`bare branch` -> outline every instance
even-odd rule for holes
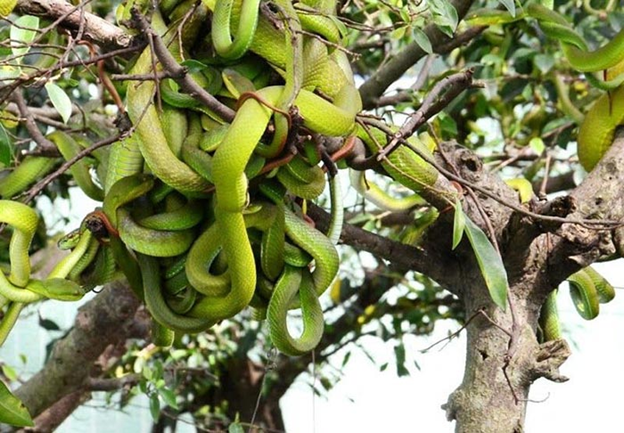
[[[13,91],[13,100],[17,106],[20,114],[31,137],[39,147],[38,151],[43,155],[43,154],[51,156],[59,156],[58,150],[54,143],[47,139],[41,132],[37,126],[33,116],[28,107],[25,101],[21,90]]]
[[[24,14],[39,16],[44,16],[50,19],[56,19],[64,17],[60,24],[65,28],[76,31],[82,28],[83,37],[99,45],[109,48],[116,48],[129,47],[132,42],[132,37],[123,30],[119,28],[107,21],[95,15],[85,11],[81,12],[77,10],[75,6],[67,2],[60,0],[18,0],[17,9]]]

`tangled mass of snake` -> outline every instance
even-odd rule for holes
[[[29,250],[39,219],[34,209],[17,201],[20,194],[54,167],[54,158],[28,155],[0,181],[0,220],[12,230],[9,272],[0,272],[0,307],[5,309],[0,329],[2,343],[25,305],[44,299],[77,300],[93,288],[124,277],[154,318],[153,342],[167,347],[176,333],[199,333],[251,306],[255,319],[267,320],[271,341],[283,354],[300,355],[313,350],[322,338],[324,323],[319,297],[330,287],[339,269],[338,241],[343,221],[337,170],[345,167],[344,157],[358,151],[369,157],[380,151],[392,137],[380,129],[363,127],[356,119],[363,107],[343,45],[346,29],[337,18],[334,0],[275,0],[261,4],[259,0],[221,0],[200,2],[162,0],[154,10],[142,11],[129,5],[117,12],[126,21],[141,22],[157,36],[128,67],[128,73],[149,78],[129,82],[126,93],[127,114],[132,126],[124,138],[71,166],[72,177],[85,194],[102,204],[85,217],[80,227],[61,239],[59,247],[70,251],[43,280],[32,277]],[[527,16],[538,20],[547,36],[558,38],[569,63],[578,70],[590,72],[613,68],[622,61],[621,36],[593,53],[562,16],[539,6],[527,9]],[[579,137],[579,159],[588,172],[601,159],[624,115],[620,91],[600,99],[582,121]],[[439,172],[419,155],[431,156],[432,149],[413,137],[409,140],[419,153],[401,145],[381,162],[387,175],[417,193],[435,184]],[[596,317],[598,304],[612,299],[612,288],[589,268],[570,278],[584,318]],[[160,43],[176,63],[185,67],[193,85],[199,87],[220,105],[203,104],[172,78],[154,79],[162,69]],[[331,219],[328,230],[320,231],[306,215],[308,203],[319,198],[329,184]],[[89,145],[82,136],[56,131],[47,135],[67,160]],[[355,188],[380,207],[400,207],[374,185],[364,182],[359,172],[353,176]],[[304,329],[297,338],[287,328],[288,311],[301,308]],[[557,338],[556,313],[544,314],[543,326],[548,338]],[[0,13],[7,16],[15,2],[2,1]],[[613,81],[602,81],[600,86],[615,88]]]

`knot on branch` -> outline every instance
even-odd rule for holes
[[[483,165],[479,157],[471,152],[465,150],[460,152],[459,153],[459,162],[460,172],[463,178],[469,180],[477,181],[481,179]]]
[[[567,359],[571,354],[569,346],[563,338],[542,343],[534,353],[534,364],[529,372],[530,382],[542,377],[551,381],[561,383],[569,379],[559,373],[559,368]]]

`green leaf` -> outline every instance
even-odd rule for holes
[[[28,411],[22,402],[12,394],[6,385],[0,380],[0,423],[4,423],[18,427],[35,426]]]
[[[152,418],[155,422],[159,419],[160,411],[160,401],[158,395],[159,394],[154,393],[150,395],[150,403],[149,405]]]
[[[397,28],[391,32],[390,36],[393,40],[397,40],[401,39],[406,36],[405,35],[408,29],[406,26],[402,26]]]
[[[414,39],[419,46],[421,48],[428,54],[432,54],[433,52],[432,46],[430,41],[428,37],[424,31],[417,27],[412,28],[412,32]]]
[[[2,124],[0,124],[0,162],[5,168],[11,164],[12,156],[12,145],[11,140],[6,130]]]
[[[535,66],[539,69],[542,74],[545,74],[551,70],[555,64],[555,60],[553,56],[549,54],[537,54],[533,59]]]
[[[535,137],[530,140],[529,145],[536,153],[536,154],[540,155],[544,152],[545,148],[545,145],[541,137]]]
[[[347,363],[348,363],[351,356],[351,351],[349,351],[344,357],[342,361],[341,367],[345,367]]]
[[[150,381],[152,380],[154,376],[153,371],[150,366],[144,366],[144,367],[142,370],[142,375],[146,380]]]
[[[5,376],[11,381],[15,381],[18,377],[17,373],[14,368],[10,367],[9,365],[3,364],[2,367],[2,371]]]
[[[45,85],[45,88],[52,103],[63,119],[64,123],[67,123],[71,115],[72,111],[72,104],[70,99],[67,95],[64,90],[54,83],[50,82]]]
[[[228,428],[228,433],[244,433],[244,429],[242,425],[238,422],[234,422],[230,424]]]
[[[176,399],[175,393],[171,390],[163,387],[163,388],[158,389],[158,392],[161,397],[165,403],[166,404],[171,407],[175,409],[178,409],[178,405]]]
[[[457,12],[454,6],[447,0],[429,0],[428,4],[433,15],[434,22],[443,33],[450,37],[452,37],[456,29],[459,20]]]
[[[436,121],[439,122],[439,125],[443,134],[447,134],[449,137],[453,137],[457,135],[458,131],[456,122],[452,117],[448,115],[444,112],[440,112],[436,118]]]
[[[452,247],[453,251],[459,244],[463,236],[465,228],[465,215],[463,211],[461,203],[459,199],[457,199],[454,205],[455,210],[454,215],[453,238]]]
[[[15,56],[18,56],[16,60],[20,64],[23,55],[27,53],[30,49],[30,44],[35,38],[37,34],[36,30],[39,28],[39,18],[34,16],[26,15],[18,18],[11,27],[10,32],[12,51]]]
[[[515,4],[514,0],[499,0],[500,5],[501,4],[508,10],[512,17],[516,17],[516,11]]]
[[[502,310],[506,309],[508,289],[507,275],[501,257],[494,248],[485,234],[470,218],[465,217],[465,231],[471,244],[483,277],[492,299]]]
[[[405,366],[406,354],[405,350],[405,346],[400,342],[394,349],[396,359],[397,375],[399,377],[409,376],[409,372]]]
[[[40,326],[46,330],[51,331],[59,331],[61,328],[53,321],[49,319],[45,319],[40,317],[39,320],[39,326]]]
[[[192,59],[188,59],[182,62],[181,61],[181,66],[183,66],[187,68],[189,73],[193,73],[200,72],[208,68],[209,67],[205,64],[197,60]]]

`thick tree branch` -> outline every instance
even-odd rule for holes
[[[578,187],[571,192],[571,197],[576,203],[576,212],[572,213],[568,218],[607,219],[624,222],[624,198],[621,187],[624,182],[624,131],[620,130],[609,150],[598,164]],[[550,287],[555,287],[573,273],[604,256],[610,256],[616,253],[617,249],[613,234],[614,228],[598,230],[572,224],[565,224],[551,241],[551,250],[549,254],[548,269],[547,275]]]
[[[42,433],[55,431],[57,427],[63,423],[79,406],[83,404],[91,398],[90,393],[83,390],[79,389],[63,397],[42,413],[34,420],[35,427],[19,430],[19,433]]]
[[[74,327],[67,336],[56,344],[48,361],[42,369],[14,392],[25,404],[32,416],[36,417],[65,396],[83,387],[91,372],[93,365],[109,346],[123,343],[128,337],[129,330],[140,302],[127,287],[120,283],[112,283],[94,299],[81,307],[75,321]]]
[[[132,37],[123,30],[119,28],[107,21],[95,15],[85,11],[80,11],[80,8],[61,0],[19,0],[17,6],[17,10],[24,14],[39,16],[43,16],[51,20],[61,19],[60,25],[70,30],[79,30],[82,26],[82,36],[86,39],[91,41],[108,49],[129,47],[132,42]]]
[[[427,250],[400,243],[345,223],[341,235],[341,242],[351,246],[358,250],[363,250],[389,261],[402,268],[424,273],[443,287],[455,287],[459,282],[459,263],[450,256],[431,252]],[[311,203],[308,208],[308,213],[316,222],[322,231],[328,227],[330,216],[327,212]]]
[[[362,85],[359,89],[362,99],[364,108],[368,109],[373,108],[377,105],[377,100],[389,86],[402,76],[406,71],[427,54],[416,42],[413,42],[405,48],[385,64]],[[424,29],[436,53],[442,54],[450,51],[456,47],[461,45],[475,37],[483,31],[484,27],[474,27],[452,39],[443,34],[435,25],[431,24]],[[451,2],[458,12],[459,20],[462,20],[465,15],[472,4],[472,0],[455,0]]]

